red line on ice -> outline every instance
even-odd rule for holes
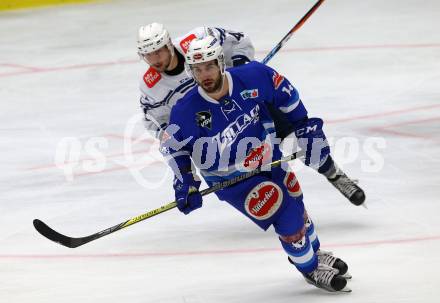
[[[433,105],[428,105],[409,108],[392,111],[376,113],[372,114],[365,115],[353,116],[345,118],[333,119],[328,120],[324,121],[328,124],[335,123],[340,123],[347,122],[355,120],[362,120],[375,118],[380,117],[395,115],[398,115],[404,113],[418,111],[436,108],[440,108],[440,104],[435,104]]]
[[[423,133],[424,134],[411,133],[407,131],[403,131],[399,129],[397,130],[392,128],[396,127],[414,124],[418,124],[435,121],[439,121],[440,117],[432,117],[434,118],[421,119],[408,121],[392,124],[370,128],[369,131],[376,132],[388,133],[393,135],[413,138],[432,139],[437,142],[438,141],[439,141],[436,135],[434,135]]]
[[[105,62],[89,63],[55,67],[36,67],[10,63],[0,63],[0,66],[6,66],[23,69],[25,70],[1,73],[0,72],[0,77],[7,77],[38,73],[42,73],[66,70],[74,70],[87,68],[106,67],[116,65],[134,64],[140,61],[138,60],[117,60],[119,61]],[[364,50],[367,49],[386,49],[419,48],[436,48],[440,47],[440,43],[427,43],[423,44],[393,44],[371,45],[355,45],[320,47],[298,48],[291,48],[283,49],[279,52],[305,52],[328,51]],[[259,54],[267,54],[269,50],[261,50],[256,52]]]
[[[72,254],[0,254],[0,259],[79,259],[92,258],[90,259],[111,258],[125,258],[148,257],[174,257],[203,256],[220,255],[265,253],[278,252],[282,250],[281,248],[256,248],[252,249],[242,249],[220,250],[193,251],[179,252],[145,252],[123,253],[95,253],[83,254],[84,253]],[[435,236],[431,236],[400,239],[394,239],[370,241],[345,243],[334,243],[326,244],[326,247],[330,248],[339,247],[362,247],[382,245],[392,245],[413,243],[440,240],[440,235]]]

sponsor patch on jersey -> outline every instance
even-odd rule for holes
[[[259,96],[258,89],[252,89],[250,90],[245,90],[240,93],[240,94],[243,99],[243,100],[257,98]]]
[[[203,111],[196,113],[196,120],[198,126],[203,127],[210,129],[212,128],[212,116],[210,112],[211,111]]]
[[[196,39],[196,38],[195,34],[190,34],[190,35],[181,40],[180,45],[185,54],[187,53],[189,46],[192,40]]]
[[[298,197],[302,195],[302,191],[299,183],[297,179],[295,174],[292,172],[287,172],[285,177],[284,180],[284,184],[286,187],[289,195],[293,197]]]
[[[160,73],[153,68],[151,66],[144,75],[143,79],[148,88],[152,88],[156,83],[160,81],[161,77]]]
[[[260,146],[252,149],[250,151],[246,157],[243,163],[244,168],[246,169],[250,169],[252,170],[257,168],[263,164],[268,162],[268,161],[271,157],[271,146],[267,143],[265,143]]]
[[[280,208],[283,198],[283,194],[281,188],[276,184],[270,181],[264,181],[259,184],[252,189],[247,196],[245,200],[245,209],[248,214],[252,217],[259,220],[265,220],[269,218],[276,213],[276,211]]]
[[[278,89],[281,84],[284,80],[284,76],[283,76],[280,74],[274,71],[274,74],[272,79],[273,79],[274,88],[277,89]]]

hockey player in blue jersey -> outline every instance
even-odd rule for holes
[[[161,142],[161,150],[175,174],[174,185],[175,195],[178,209],[186,214],[202,206],[202,198],[199,192],[200,182],[191,168],[194,163],[200,170],[200,173],[209,185],[232,178],[250,169],[279,159],[281,155],[273,123],[267,105],[271,104],[283,112],[288,120],[295,126],[299,144],[303,150],[307,150],[306,162],[318,164],[326,160],[329,150],[322,128],[322,120],[318,118],[308,118],[306,109],[299,98],[297,90],[281,75],[272,69],[258,62],[254,62],[225,71],[223,49],[215,38],[209,36],[192,41],[185,56],[187,65],[198,85],[185,95],[172,109],[169,125],[165,132]],[[330,253],[320,250],[320,244],[312,222],[304,207],[302,191],[294,173],[285,167],[277,167],[259,174],[239,183],[216,192],[219,199],[227,202],[264,230],[273,226],[286,253],[290,262],[303,274],[307,282],[329,291],[347,291],[348,265]]]
[[[138,35],[138,53],[150,66],[140,82],[140,87],[142,94],[140,100],[142,109],[145,115],[144,125],[156,137],[160,138],[164,128],[168,125],[171,108],[196,83],[184,72],[184,55],[189,44],[193,39],[205,37],[209,35],[219,39],[224,51],[226,66],[237,66],[248,62],[254,59],[254,48],[249,37],[245,33],[227,30],[215,27],[197,27],[185,35],[176,39],[172,42],[168,32],[161,23],[154,23],[140,27]],[[330,183],[336,187],[349,201],[356,205],[361,205],[365,199],[365,195],[362,189],[337,166],[329,154],[318,166],[311,165],[316,171],[326,177]],[[277,137],[282,140],[295,131],[297,125],[291,123],[280,109],[271,104],[265,104],[274,121]]]

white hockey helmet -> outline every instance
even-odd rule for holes
[[[225,63],[223,49],[218,39],[212,36],[208,35],[207,37],[192,40],[185,55],[185,59],[186,63],[190,68],[194,64],[217,60],[218,65],[222,74],[224,74],[225,68]]]
[[[137,44],[138,48],[138,54],[142,57],[147,54],[155,51],[163,47],[163,46],[167,46],[173,56],[174,54],[174,48],[172,44],[170,36],[168,32],[161,23],[152,23],[147,25],[139,27]]]

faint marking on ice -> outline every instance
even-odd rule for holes
[[[403,127],[418,124],[428,124],[434,121],[439,121],[440,117],[432,117],[432,118],[407,121],[376,127],[368,129],[374,132],[381,132],[403,137],[416,138],[424,139],[428,139],[439,142],[438,137],[438,128],[432,127],[433,126],[425,127],[421,126],[417,127],[409,127],[407,130]],[[430,129],[433,132],[429,132]]]
[[[0,66],[2,66],[19,69],[15,71],[0,73],[0,77],[7,77],[32,74],[71,70],[106,67],[118,65],[134,64],[139,62],[139,60],[116,60],[118,61],[102,62],[88,63],[54,67],[35,67],[12,63],[0,63]],[[348,45],[321,47],[299,48],[286,48],[279,51],[283,53],[294,52],[307,52],[330,51],[339,51],[360,50],[383,49],[421,48],[436,48],[440,47],[440,43],[425,43],[423,44],[391,44],[369,45]],[[270,50],[258,50],[256,54],[267,54]]]
[[[281,252],[283,248],[279,247],[280,248],[260,248],[221,250],[191,251],[181,252],[175,251],[165,252],[147,252],[125,253],[112,253],[78,254],[0,254],[0,259],[81,259],[119,258],[134,258],[157,257],[181,257],[204,256],[221,255],[244,254],[266,253]],[[371,241],[340,243],[331,243],[325,244],[326,248],[346,247],[361,247],[385,245],[394,245],[418,243],[418,242],[435,241],[440,240],[440,235],[434,235],[436,236],[431,236],[396,239],[388,239]]]

